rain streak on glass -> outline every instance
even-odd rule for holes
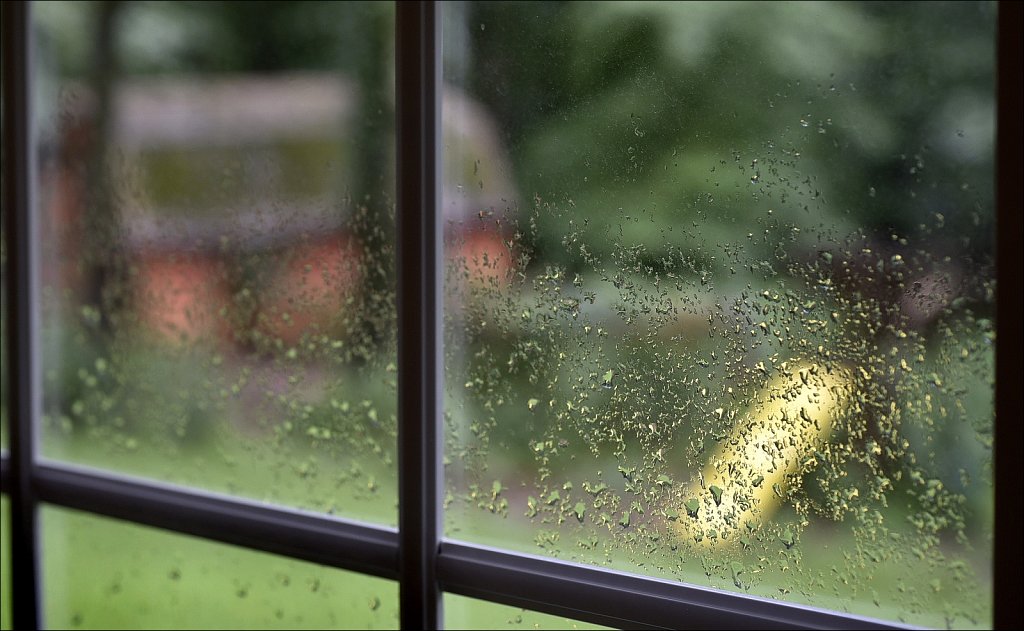
[[[993,260],[994,3],[492,3],[446,4],[444,140],[446,238],[447,536],[742,592],[927,626],[975,627],[991,625],[994,264]]]
[[[258,10],[236,3],[39,3],[34,12],[39,80],[39,200],[43,226],[44,404],[42,451],[48,457],[315,510],[388,523],[396,523],[393,172],[391,167],[393,7],[386,3],[264,3]]]

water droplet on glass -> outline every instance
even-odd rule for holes
[[[585,504],[581,502],[577,502],[574,507],[573,510],[578,521],[582,523],[584,519],[586,508]]]
[[[716,506],[721,506],[723,490],[719,487],[715,485],[710,485],[709,490],[713,497]]]
[[[607,370],[602,377],[602,387],[609,389],[612,387],[613,380],[615,376],[613,370]]]
[[[694,498],[689,498],[684,504],[685,507],[690,517],[697,517],[698,512],[700,507],[700,503],[698,499]]]
[[[787,549],[791,548],[796,544],[796,539],[794,534],[791,529],[787,526],[779,537],[779,541],[784,544]]]

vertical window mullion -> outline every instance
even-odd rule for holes
[[[31,51],[30,9],[28,1],[2,2],[3,72],[3,196],[8,276],[6,286],[6,329],[10,366],[4,387],[9,396],[10,446],[11,551],[2,551],[9,556],[12,570],[11,603],[14,628],[40,628],[42,623],[38,578],[37,503],[32,482],[36,445],[35,434],[40,407],[38,333],[39,323],[38,244],[37,215],[34,211],[34,157],[30,75]]]
[[[397,275],[398,336],[399,559],[401,628],[440,628],[442,623],[441,594],[435,572],[441,534],[443,365],[442,360],[442,269],[443,241],[439,199],[440,187],[440,7],[433,1],[397,2],[396,13]]]

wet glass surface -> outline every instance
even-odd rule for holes
[[[895,3],[523,3],[446,4],[445,203],[449,265],[446,288],[448,536],[931,627],[990,625],[994,347],[993,173],[995,5],[988,3],[903,4]]]
[[[39,200],[43,222],[43,456],[298,507],[393,524],[396,520],[394,282],[392,80],[393,7],[385,3],[266,3],[257,10],[234,3],[40,3],[35,13],[39,116]]]

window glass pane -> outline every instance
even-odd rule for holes
[[[47,624],[54,628],[392,628],[397,625],[397,585],[390,581],[343,571],[55,507],[45,507],[42,513],[43,535],[44,604]]]
[[[985,626],[991,617],[994,263],[993,258],[994,3],[489,3],[446,4],[444,212],[447,221],[446,370],[448,405],[448,535],[731,590],[930,626]]]
[[[39,91],[39,200],[44,223],[43,283],[45,416],[42,437],[45,456],[313,509],[395,523],[395,445],[392,120],[393,9],[388,3],[270,2],[253,5],[228,2],[56,2],[36,6]]]
[[[0,629],[12,629],[11,608],[11,572],[10,557],[7,551],[11,550],[10,513],[10,502],[6,495],[1,495],[0,500],[0,548],[3,552],[0,562]]]
[[[481,600],[445,593],[444,599],[445,627],[455,629],[500,629],[504,628],[517,629],[602,629],[609,628],[574,620]]]

